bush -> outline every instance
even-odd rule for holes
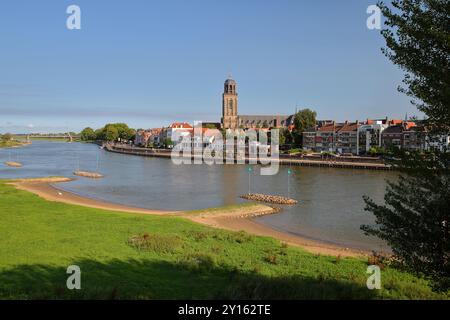
[[[216,258],[213,255],[204,253],[189,253],[181,258],[179,261],[180,265],[185,268],[192,271],[209,271],[213,269],[217,266]]]
[[[208,231],[201,231],[187,232],[187,236],[193,239],[198,242],[208,239],[213,239],[223,241],[242,243],[250,242],[252,240],[252,236],[244,231],[235,232],[225,231],[212,231],[206,230]]]
[[[177,249],[182,245],[182,241],[179,237],[175,235],[165,234],[146,234],[148,233],[131,237],[128,241],[128,245],[138,250],[149,251],[153,251],[159,253],[169,253],[173,252]]]
[[[264,260],[265,262],[276,265],[278,263],[277,260],[277,255],[271,251],[270,251],[265,255]]]

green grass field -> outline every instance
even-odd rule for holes
[[[366,287],[366,275],[367,261],[361,259],[329,257],[310,254],[302,250],[285,246],[273,239],[213,229],[180,218],[121,213],[50,202],[44,200],[30,193],[17,190],[0,180],[0,299],[7,299],[188,299],[295,299],[299,298],[314,299],[370,299],[377,298],[400,299],[445,299],[449,296],[432,293],[426,281],[400,271],[387,267],[382,271],[382,290],[369,291]],[[81,290],[70,291],[66,287],[66,270],[69,265],[78,265],[81,269]]]

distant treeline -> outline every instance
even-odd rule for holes
[[[129,128],[127,124],[123,123],[116,123],[112,124],[108,124],[101,128],[95,130],[89,127],[83,129],[80,135],[82,141],[93,141],[97,140],[104,141],[127,141],[135,139],[136,131],[135,129]]]

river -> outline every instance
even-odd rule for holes
[[[359,225],[374,223],[372,214],[364,211],[363,195],[367,195],[377,201],[382,203],[387,179],[395,179],[395,173],[387,171],[375,171],[356,169],[344,169],[305,167],[292,167],[293,174],[288,177],[287,171],[288,167],[280,167],[279,174],[272,176],[260,176],[258,167],[249,174],[246,165],[174,165],[170,159],[140,157],[107,152],[92,144],[43,141],[35,141],[30,145],[22,148],[0,149],[0,179],[51,176],[62,176],[73,177],[73,170],[94,171],[98,169],[105,177],[98,180],[77,177],[75,181],[58,185],[59,188],[84,196],[122,204],[152,209],[185,210],[213,207],[244,202],[238,196],[249,191],[256,193],[278,194],[291,197],[299,201],[297,205],[283,208],[280,214],[254,218],[259,222],[281,231],[357,249],[372,250],[387,250],[386,245],[378,239],[364,235]],[[9,160],[21,162],[24,166],[20,168],[9,168],[2,163]]]

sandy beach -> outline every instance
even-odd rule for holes
[[[275,213],[275,209],[269,206],[262,204],[256,204],[253,206],[246,206],[229,209],[226,208],[208,209],[191,212],[174,211],[154,210],[132,207],[84,197],[62,190],[52,184],[72,181],[72,179],[61,177],[55,177],[53,178],[31,179],[20,179],[9,182],[18,189],[31,192],[48,201],[53,201],[94,208],[131,213],[159,215],[167,215],[183,217],[192,221],[213,227],[218,228],[235,231],[244,231],[255,235],[272,237],[293,246],[300,247],[312,253],[316,254],[347,257],[367,256],[370,252],[346,248],[331,244],[310,239],[296,235],[275,230],[250,219],[256,216]]]
[[[121,205],[103,201],[80,196],[60,189],[52,185],[54,183],[62,183],[72,181],[72,179],[66,178],[58,178],[28,179],[22,179],[16,180],[10,183],[18,189],[34,193],[44,199],[50,201],[62,202],[68,204],[79,205],[93,208],[109,210],[132,213],[165,215],[172,214],[179,214],[179,212],[174,211],[152,210]]]

